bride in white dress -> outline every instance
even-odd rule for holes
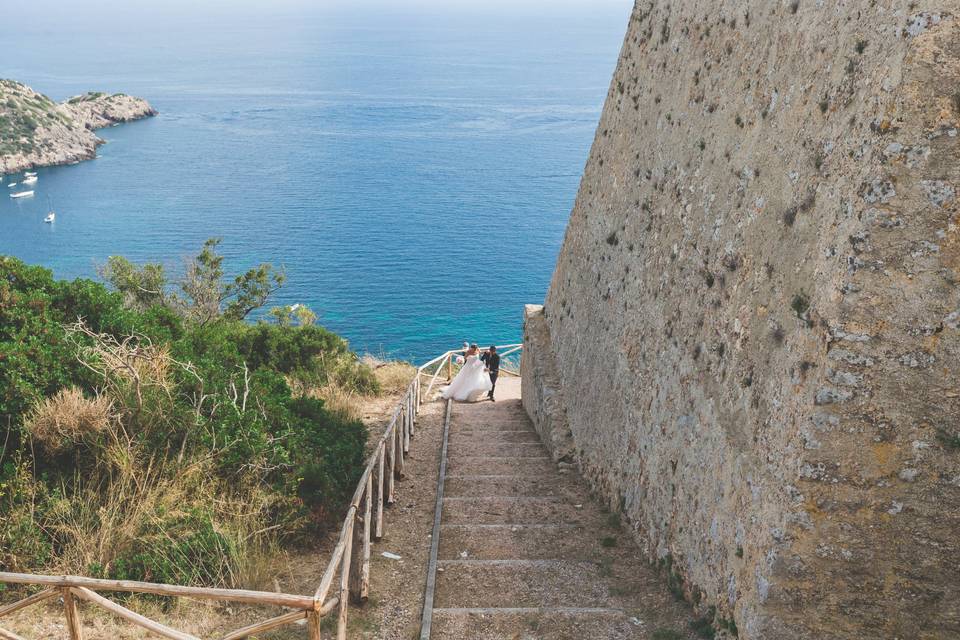
[[[485,372],[485,363],[479,359],[479,348],[473,344],[466,352],[466,359],[460,371],[448,386],[442,390],[441,394],[444,399],[452,398],[458,401],[475,401],[485,396],[492,387],[489,375]]]

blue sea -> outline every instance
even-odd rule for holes
[[[57,277],[91,277],[110,254],[165,263],[175,274],[208,237],[220,237],[229,273],[266,261],[285,268],[288,279],[275,304],[307,303],[319,316],[319,323],[347,337],[356,351],[421,360],[466,341],[509,343],[520,340],[523,304],[543,301],[629,16],[630,0],[544,3],[314,2],[127,3],[38,0],[0,25],[0,76],[19,80],[59,101],[88,90],[129,93],[147,98],[161,113],[157,118],[105,129],[97,161],[40,170],[34,199],[0,198],[0,252],[51,268]],[[58,214],[54,225],[42,224],[50,201]]]

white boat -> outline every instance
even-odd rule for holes
[[[51,211],[48,214],[44,219],[44,223],[53,223],[55,220],[55,213]]]
[[[34,190],[29,190],[31,191],[27,191],[12,193],[10,195],[11,198],[19,198],[30,197],[34,195]]]
[[[13,182],[8,184],[8,188],[12,188],[16,186],[18,184],[15,182]]]
[[[35,175],[31,177],[27,177],[26,179],[22,180],[21,184],[28,185],[37,183],[38,179]]]
[[[37,176],[37,173],[35,172],[24,172],[24,176],[28,177],[32,177]]]

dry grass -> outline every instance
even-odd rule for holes
[[[364,400],[365,396],[353,391],[346,390],[336,385],[327,385],[322,387],[312,388],[307,393],[312,397],[323,399],[325,408],[340,418],[348,420],[363,420]]]
[[[187,517],[198,507],[211,508],[218,539],[228,541],[230,549],[210,548],[208,557],[221,559],[216,565],[207,565],[195,578],[205,584],[235,586],[263,582],[263,566],[276,549],[267,524],[272,505],[267,493],[249,487],[237,492],[230,492],[205,464],[194,464],[172,470],[153,460],[137,461],[134,451],[113,447],[107,452],[112,463],[109,473],[97,471],[89,477],[77,477],[70,492],[64,486],[61,498],[53,502],[38,524],[62,543],[62,552],[57,556],[56,571],[73,574],[88,574],[93,567],[109,568],[115,561],[133,548],[150,548],[160,555],[177,549],[177,530],[168,531],[167,524]],[[168,557],[170,564],[183,563],[182,557]]]
[[[381,394],[391,395],[405,391],[416,373],[416,368],[406,362],[393,361],[384,363],[374,367],[374,373],[381,387]]]
[[[363,394],[346,389],[343,385],[335,382],[324,386],[305,390],[308,395],[324,400],[325,408],[342,417],[353,420],[362,420],[371,400],[376,397],[388,397],[404,392],[416,373],[416,369],[408,363],[396,361],[386,361],[367,355],[362,358],[361,363],[371,368],[380,387],[380,392],[377,396]]]
[[[85,397],[80,389],[72,387],[63,389],[53,396],[44,399],[36,405],[26,420],[26,427],[34,441],[49,452],[55,454],[61,452],[86,439],[97,436],[109,430],[114,418],[112,401],[104,396],[89,398]]]
[[[183,565],[184,558],[178,555],[178,531],[167,529],[167,524],[201,507],[212,511],[216,532],[229,542],[229,550],[220,547],[204,549],[203,557],[211,559],[191,581],[213,586],[274,590],[278,568],[289,562],[275,535],[279,530],[269,525],[274,507],[270,493],[256,487],[226,486],[206,463],[166,467],[152,459],[137,459],[136,451],[115,444],[105,453],[110,462],[60,488],[61,495],[32,514],[33,527],[49,532],[63,550],[44,572],[85,575],[98,574],[94,567],[108,568],[132,548],[148,549],[155,558]],[[260,607],[244,607],[215,602],[198,602],[133,595],[124,599],[125,606],[201,637],[215,637],[249,622],[270,618],[270,612]],[[63,607],[55,603],[48,606],[32,607],[12,616],[7,627],[27,637],[50,638],[63,636]],[[147,639],[153,636],[88,605],[80,606],[87,638]],[[116,600],[117,595],[104,591],[104,595]]]

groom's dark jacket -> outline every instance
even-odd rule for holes
[[[480,360],[484,363],[491,373],[499,371],[500,359],[499,354],[495,353],[491,354],[488,350],[481,355]]]

